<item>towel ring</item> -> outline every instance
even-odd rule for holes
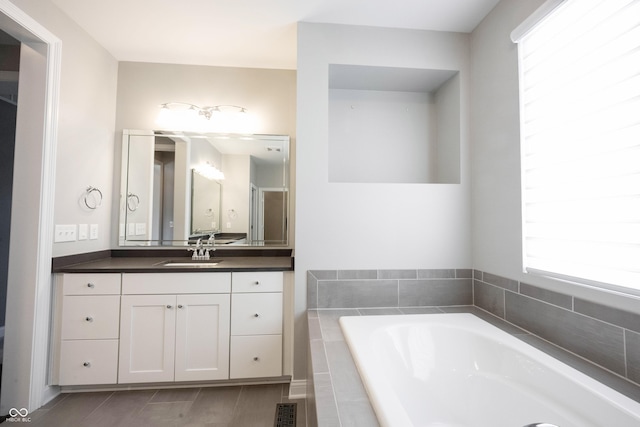
[[[127,198],[127,209],[132,212],[136,211],[140,203],[140,199],[139,198],[136,194],[132,193],[128,193]]]
[[[96,209],[101,205],[103,197],[102,192],[97,188],[91,186],[87,187],[87,188],[83,198],[85,203],[86,207],[92,210]],[[93,201],[92,205],[89,201],[90,197]],[[99,197],[96,198],[96,192]]]

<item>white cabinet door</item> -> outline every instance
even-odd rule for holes
[[[201,295],[177,295],[177,306],[175,364],[175,381],[195,381],[228,379],[229,369],[230,294],[205,294]]]
[[[160,382],[169,381],[174,381],[174,359],[175,339],[176,295],[124,295],[121,301],[120,350],[118,383]]]
[[[283,272],[232,272],[232,292],[235,293],[273,292],[283,292]]]
[[[120,295],[104,295],[96,296],[93,295],[89,296],[63,296],[61,338],[65,340],[100,339],[118,339],[119,322],[120,312]]]
[[[272,377],[282,375],[282,335],[256,335],[254,336],[231,336],[231,343],[230,378],[234,379],[243,378],[251,378]]]
[[[60,372],[59,385],[115,384],[117,380],[118,350],[118,339],[110,340],[66,340],[61,343],[60,358]]]
[[[283,308],[282,293],[248,293],[244,294],[233,294],[232,299],[232,335],[282,334],[282,316]]]

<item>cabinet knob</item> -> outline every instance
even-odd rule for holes
[[[254,285],[260,285],[260,282],[259,281],[255,281]]]
[[[95,286],[95,284],[90,282],[88,284],[87,282],[87,287],[90,288],[94,288]]]
[[[178,307],[179,309],[183,308],[183,305],[179,304]]]
[[[168,309],[171,309],[172,307],[172,305],[166,305],[167,310]]]
[[[83,365],[85,367],[90,367],[91,365],[91,363],[89,362],[84,362]]]
[[[259,361],[259,357],[255,356],[254,358],[253,356],[253,361],[257,361],[255,362]]]
[[[91,316],[87,316],[85,319],[85,321],[89,322],[93,322],[93,318]]]
[[[258,312],[257,314],[256,312],[254,315],[255,318],[258,318],[259,316]]]

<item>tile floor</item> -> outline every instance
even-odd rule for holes
[[[287,398],[289,390],[289,384],[269,385],[235,386],[196,388],[106,392],[68,393],[60,395],[51,402],[30,414],[31,420],[30,426],[57,427],[159,427],[167,426],[188,427],[270,427],[274,425],[276,403],[297,403],[297,427],[306,427],[305,400],[291,400]]]

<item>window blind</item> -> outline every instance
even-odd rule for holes
[[[640,0],[566,0],[517,40],[519,57],[521,132],[523,233],[523,262],[525,271],[542,274],[582,283],[595,284],[640,295]]]

